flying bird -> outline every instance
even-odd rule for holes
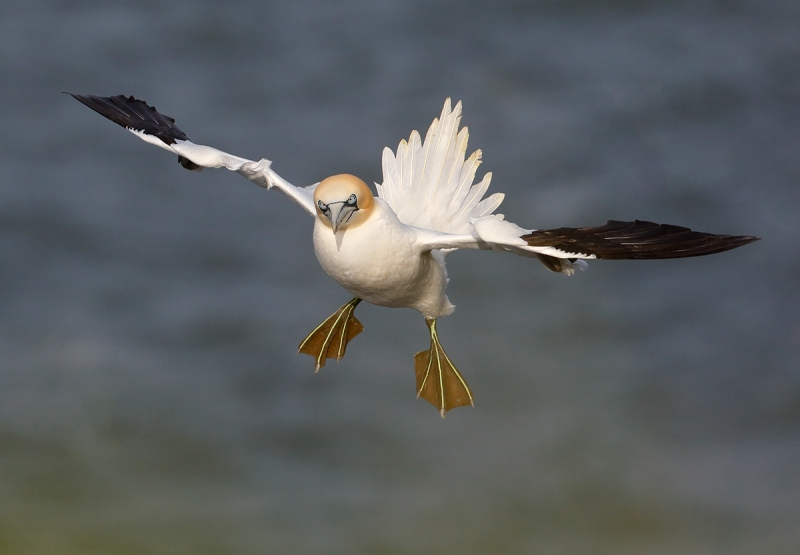
[[[430,334],[430,349],[415,354],[416,394],[428,401],[443,415],[452,408],[473,404],[473,391],[441,346],[436,327],[437,318],[451,314],[454,309],[446,294],[448,279],[445,263],[448,253],[463,248],[505,251],[539,260],[547,269],[569,275],[585,267],[588,259],[658,259],[700,256],[726,251],[759,240],[751,236],[717,235],[693,231],[685,227],[641,221],[609,221],[602,226],[545,230],[525,229],[494,213],[505,197],[501,192],[483,198],[490,184],[491,172],[475,184],[475,176],[482,157],[480,149],[467,156],[468,129],[460,126],[462,109],[460,101],[453,108],[448,98],[438,119],[434,119],[423,141],[416,130],[393,151],[387,147],[382,155],[383,184],[376,184],[377,195],[358,177],[348,174],[334,175],[307,187],[295,187],[273,171],[269,159],[253,161],[190,141],[168,116],[132,96],[105,97],[67,93],[85,105],[153,145],[175,153],[184,169],[223,168],[239,173],[262,188],[279,190],[314,218],[313,243],[316,256],[323,270],[354,297],[318,326],[299,344],[299,352],[314,357],[316,372],[331,358],[341,360],[350,341],[364,329],[353,313],[361,300],[389,308],[414,308],[423,315]]]

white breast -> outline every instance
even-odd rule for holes
[[[355,296],[377,305],[396,308],[401,307],[415,308],[429,318],[434,318],[451,313],[454,308],[445,295],[447,280],[443,256],[422,251],[417,244],[413,229],[402,224],[388,205],[376,197],[374,208],[369,218],[359,226],[340,230],[334,235],[329,227],[317,218],[314,230],[314,241],[315,253],[323,269],[338,283]]]

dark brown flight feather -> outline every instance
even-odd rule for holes
[[[552,247],[564,252],[587,255],[594,255],[599,259],[617,260],[622,259],[661,259],[699,256],[723,252],[759,240],[757,237],[745,236],[716,235],[694,231],[685,227],[637,220],[633,222],[609,220],[605,226],[578,228],[561,228],[550,230],[540,230],[521,237],[531,246],[540,247]]]
[[[68,93],[83,104],[120,126],[142,132],[159,139],[167,145],[175,144],[177,140],[189,140],[185,133],[176,126],[174,119],[157,111],[155,107],[150,106],[143,101],[136,99],[132,96],[126,97],[122,95],[106,97]],[[202,168],[180,155],[178,160],[184,168],[198,172]]]

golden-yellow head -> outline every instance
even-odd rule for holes
[[[374,197],[366,183],[357,177],[349,174],[339,174],[327,178],[320,182],[314,192],[314,202],[318,216],[323,223],[331,226],[333,234],[339,230],[357,226],[369,216],[374,204]]]

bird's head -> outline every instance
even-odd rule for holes
[[[325,178],[314,191],[314,202],[319,219],[325,224],[331,227],[334,234],[340,229],[357,226],[367,219],[374,206],[374,197],[366,183],[357,177],[347,174],[341,174]]]

